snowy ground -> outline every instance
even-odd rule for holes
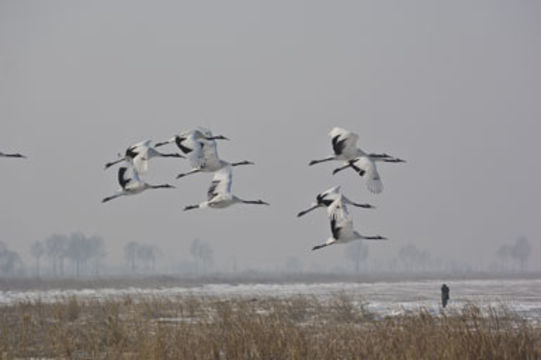
[[[367,309],[379,316],[402,314],[422,307],[433,313],[440,313],[440,287],[444,281],[438,280],[418,281],[359,283],[347,283],[343,282],[329,283],[255,284],[208,284],[190,287],[136,288],[113,289],[115,288],[68,290],[20,291],[0,291],[0,305],[8,305],[23,301],[33,301],[54,302],[66,297],[75,296],[81,300],[92,299],[114,299],[128,295],[134,298],[141,297],[165,297],[173,298],[179,296],[216,296],[224,298],[243,297],[257,298],[262,297],[287,297],[299,295],[313,296],[323,300],[338,293],[344,293],[365,303]],[[541,324],[541,279],[528,280],[465,280],[445,281],[450,288],[451,300],[448,309],[460,308],[469,302],[482,307],[504,305],[537,325]]]

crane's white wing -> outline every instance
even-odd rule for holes
[[[189,136],[193,136],[196,140],[206,139],[208,137],[212,137],[212,131],[209,129],[202,127],[196,127],[196,128],[188,130],[180,134],[181,136],[185,136],[185,137]]]
[[[215,197],[219,195],[225,195],[231,193],[232,179],[232,166],[227,166],[215,172],[213,179],[207,193],[208,200],[210,201]]]
[[[199,131],[203,136],[209,138],[207,137],[212,137],[213,135],[212,131],[210,129],[199,126],[193,131]]]
[[[317,195],[316,200],[318,204],[322,204],[328,207],[332,204],[332,202],[338,198],[340,194],[339,192],[340,186],[336,186],[336,187],[331,188]]]
[[[145,140],[143,141],[142,141],[132,145],[131,147],[133,148],[142,147],[149,147],[151,142],[151,140]]]
[[[202,145],[195,137],[193,133],[186,135],[180,135],[176,137],[175,141],[178,147],[188,159],[193,169],[194,168],[200,168],[204,163],[204,155]]]
[[[336,186],[329,189],[328,189],[321,193],[322,196],[327,198],[328,197],[333,195],[340,194],[340,190],[341,186]]]
[[[139,176],[139,173],[135,167],[132,167],[131,170],[131,174],[132,182],[142,183],[140,182],[142,182]]]
[[[133,166],[139,174],[143,174],[147,172],[148,170],[148,160],[147,151],[138,154],[133,160]]]
[[[333,150],[336,155],[344,155],[345,157],[352,158],[359,156],[358,150],[356,145],[358,138],[357,134],[341,128],[335,127],[329,133],[332,143]]]
[[[140,174],[145,174],[148,170],[149,151],[150,149],[151,140],[145,140],[131,146],[132,152],[137,154],[132,160],[131,164],[136,170]]]
[[[352,219],[345,205],[342,200],[341,196],[332,203],[327,210],[329,218],[331,221],[331,229],[333,234],[333,238],[338,240],[339,238],[343,238],[343,239],[352,237],[353,233],[353,224]]]
[[[344,220],[351,219],[351,216],[349,212],[345,203],[344,203],[342,195],[340,194],[327,209],[327,214],[330,220],[331,219],[336,218],[338,223],[339,222],[344,221]]]
[[[208,140],[203,138],[199,140],[202,147],[204,166],[212,169],[216,169],[220,168],[220,160],[218,156],[217,149],[217,145],[215,140]]]
[[[362,156],[355,160],[354,166],[361,170],[360,174],[366,181],[366,185],[369,191],[373,193],[381,193],[383,190],[383,184],[382,182],[374,161],[365,156]]]
[[[132,167],[124,167],[124,166],[119,168],[118,173],[118,181],[122,189],[127,189],[131,187],[137,186],[141,183],[142,183],[136,170]]]

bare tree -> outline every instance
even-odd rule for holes
[[[428,251],[419,249],[414,245],[410,245],[412,244],[401,247],[398,253],[399,260],[404,266],[406,270],[426,270],[426,269],[430,262],[430,255]]]
[[[532,247],[530,243],[526,237],[519,237],[513,245],[505,244],[499,247],[496,253],[497,256],[500,260],[504,269],[512,268],[516,268],[517,263],[521,271],[525,271],[527,262],[531,254]],[[513,267],[509,266],[515,264]]]
[[[15,275],[18,273],[22,273],[23,269],[23,264],[21,259],[18,253],[7,248],[7,247],[4,243],[0,241],[0,274],[6,275],[10,276]]]
[[[285,263],[285,269],[290,273],[298,273],[302,270],[302,266],[301,262],[298,258],[293,256],[290,256],[286,258]]]
[[[200,240],[197,238],[193,240],[193,241],[190,247],[190,252],[194,258],[196,265],[196,272],[199,273],[201,265],[203,265],[203,270],[206,271],[213,262],[213,251],[211,246],[207,243]]]
[[[87,248],[86,240],[85,236],[81,232],[77,232],[70,234],[68,246],[67,251],[67,256],[71,261],[75,268],[75,273],[76,277],[80,277],[81,271],[81,266],[85,264],[85,260],[88,256],[86,246]]]
[[[139,259],[143,262],[145,270],[149,270],[153,272],[155,270],[155,266],[156,258],[160,250],[155,246],[147,244],[142,244],[137,248],[137,252],[136,254],[138,259]]]
[[[63,258],[65,257],[67,246],[67,236],[58,234],[54,234],[45,239],[45,252],[46,256],[50,259],[51,263],[52,272],[55,277],[58,273],[58,265],[60,262],[60,269],[62,274],[63,270]]]
[[[94,274],[99,276],[99,270],[101,266],[101,261],[107,254],[105,247],[105,243],[102,237],[98,236],[94,236],[88,239],[90,250],[90,255],[93,260],[94,264]]]
[[[524,271],[526,267],[526,263],[531,254],[532,249],[531,245],[526,237],[519,237],[512,248],[511,252],[511,256],[519,261],[521,271]]]
[[[36,262],[36,276],[40,278],[40,261],[41,257],[45,254],[45,247],[42,241],[34,241],[30,246],[30,252],[31,256],[35,258]]]
[[[134,241],[129,241],[124,247],[124,257],[127,263],[129,264],[131,271],[135,271],[136,267],[136,262],[138,251],[139,245],[140,244]]]
[[[360,241],[356,241],[345,248],[345,254],[346,258],[352,262],[354,267],[355,273],[360,273],[360,264],[367,259],[369,252],[369,246]]]
[[[508,260],[512,260],[512,247],[506,244],[500,246],[497,251],[496,254],[499,259],[500,259],[502,266],[503,270],[507,270],[509,265]]]

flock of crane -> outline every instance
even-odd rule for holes
[[[219,158],[217,148],[217,140],[229,140],[221,135],[214,136],[209,129],[200,127],[177,134],[168,140],[151,145],[151,141],[147,140],[128,147],[123,155],[119,154],[116,160],[105,164],[105,170],[118,163],[126,163],[118,169],[118,181],[120,188],[116,193],[103,199],[103,203],[122,196],[138,194],[148,189],[175,188],[169,184],[152,185],[140,179],[148,170],[148,160],[157,157],[187,158],[192,168],[189,172],[178,174],[176,179],[200,172],[214,173],[207,195],[207,200],[198,204],[185,206],[184,211],[200,208],[225,208],[237,203],[264,205],[270,205],[262,200],[244,200],[231,193],[233,167],[244,165],[254,165],[250,160],[231,163]],[[405,160],[386,154],[366,153],[357,147],[358,134],[336,127],[329,132],[334,154],[323,159],[310,161],[309,165],[335,160],[346,163],[333,171],[333,175],[342,170],[350,168],[366,181],[367,190],[375,194],[383,192],[383,185],[375,162],[401,163]],[[371,205],[353,202],[340,193],[340,186],[336,186],[317,195],[315,203],[309,208],[298,213],[298,217],[320,207],[326,208],[331,227],[332,236],[323,244],[314,246],[313,251],[337,243],[346,243],[357,239],[374,240],[387,240],[382,236],[365,236],[354,230],[352,217],[348,210],[347,205],[370,209],[375,208]],[[161,153],[157,148],[169,144],[175,144],[182,153]],[[25,158],[23,154],[8,154],[0,152],[0,157]]]

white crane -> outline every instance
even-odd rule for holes
[[[214,136],[211,130],[201,127],[181,133],[164,142],[157,143],[156,147],[162,146],[169,143],[175,143],[178,147],[188,158],[193,169],[185,173],[181,173],[177,175],[177,179],[182,177],[200,172],[215,172],[226,166],[253,165],[254,163],[249,161],[245,161],[230,163],[220,159],[217,153],[217,145],[215,140],[230,140],[222,135]]]
[[[217,146],[216,141],[212,139],[201,138],[198,140],[194,140],[201,146],[194,146],[194,150],[188,154],[188,158],[190,161],[193,169],[185,173],[181,173],[177,175],[176,179],[200,172],[215,172],[225,167],[230,166],[234,167],[241,165],[253,165],[254,163],[246,160],[234,163],[230,163],[219,158],[217,151]]]
[[[329,133],[334,153],[334,155],[331,155],[323,159],[317,160],[312,160],[309,164],[310,166],[319,163],[333,160],[344,161],[349,161],[359,157],[364,156],[371,158],[373,160],[392,160],[392,162],[405,162],[402,160],[394,157],[385,153],[381,154],[371,153],[369,154],[358,148],[356,144],[359,136],[357,134],[335,126]]]
[[[148,162],[151,158],[158,157],[165,157],[186,158],[182,155],[177,153],[161,153],[151,146],[151,140],[146,140],[135,144],[127,148],[123,157],[119,154],[120,159],[105,164],[105,170],[112,166],[118,163],[125,161],[135,168],[140,175],[148,171]]]
[[[101,201],[104,203],[119,197],[122,196],[139,194],[145,190],[150,189],[173,188],[175,187],[169,184],[155,185],[151,185],[145,182],[140,179],[137,172],[135,168],[131,168],[132,172],[131,177],[127,175],[128,169],[127,167],[120,167],[118,171],[118,181],[121,187],[119,191],[115,194],[111,196],[105,198]]]
[[[328,210],[331,220],[331,228],[332,236],[328,238],[326,242],[322,244],[314,246],[311,250],[317,250],[330,245],[347,243],[356,240],[388,240],[384,237],[379,235],[375,236],[366,236],[362,235],[357,231],[353,229],[353,222],[351,217],[340,198],[339,198],[331,204]]]
[[[374,209],[375,207],[369,204],[356,203],[350,200],[342,194],[340,192],[340,186],[335,186],[323,192],[319,193],[316,197],[316,202],[311,204],[311,207],[298,213],[296,217],[301,217],[307,213],[320,207],[325,207],[328,209],[330,206],[336,199],[341,198],[343,204],[350,204],[357,207]]]
[[[227,166],[215,172],[215,173],[212,181],[207,193],[207,201],[201,203],[196,205],[189,205],[184,208],[185,211],[193,209],[210,207],[211,208],[225,208],[237,203],[264,205],[270,205],[262,200],[244,200],[239,198],[231,193],[232,179],[232,166]]]
[[[25,158],[27,157],[19,153],[11,153],[11,154],[0,152],[0,157],[17,158]]]
[[[229,140],[228,138],[222,135],[214,136],[210,130],[202,127],[198,127],[195,129],[185,131],[178,134],[166,141],[160,142],[155,144],[155,147],[159,147],[171,143],[175,143],[182,152],[187,156],[194,151],[198,151],[201,145],[198,141],[202,139],[211,140]]]
[[[383,185],[377,170],[375,162],[379,161],[395,163],[405,162],[404,160],[385,154],[366,153],[356,146],[358,135],[354,133],[341,128],[335,127],[330,132],[334,154],[323,159],[319,160],[314,160],[309,163],[310,166],[319,163],[333,160],[346,161],[347,165],[334,170],[333,175],[342,170],[351,167],[362,177],[367,180],[367,187],[370,192],[375,193],[381,193],[383,190]]]
[[[333,170],[333,175],[341,171],[350,167],[356,172],[364,179],[366,180],[366,185],[368,190],[373,193],[381,193],[383,190],[383,184],[375,163],[379,160],[374,160],[369,157],[362,156],[350,161],[345,165],[341,167],[337,168]],[[391,162],[405,162],[404,160],[398,159],[384,159],[378,161]]]

